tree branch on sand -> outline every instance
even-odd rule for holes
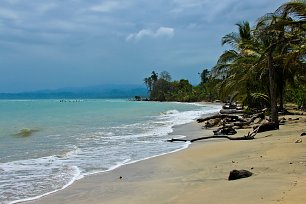
[[[260,112],[260,113],[253,114],[251,117],[247,118],[244,117],[240,115],[222,114],[218,114],[204,118],[201,118],[197,119],[198,124],[199,123],[206,122],[205,127],[211,127],[216,125],[216,121],[209,122],[209,121],[214,120],[216,120],[220,122],[224,126],[231,127],[236,126],[240,128],[244,127],[242,126],[247,126],[254,122],[258,117],[261,121],[262,120],[265,118],[264,112]]]
[[[218,135],[203,137],[198,138],[189,140],[181,139],[177,139],[173,138],[166,141],[170,142],[179,142],[177,141],[184,142],[191,142],[191,143],[196,141],[210,139],[219,139],[223,138],[231,140],[250,140],[254,139],[260,127],[259,125],[258,127],[253,130],[253,131],[248,133],[248,134],[241,137],[232,137],[225,135]]]
[[[166,141],[171,142],[193,142],[201,140],[214,139],[242,140],[253,140],[257,133],[272,130],[278,129],[277,124],[270,122],[266,122],[268,121],[262,122],[265,118],[264,109],[262,112],[256,113],[250,116],[235,115],[229,114],[217,114],[215,115],[197,119],[197,123],[201,123],[205,122],[205,128],[212,127],[217,125],[222,126],[212,132],[215,134],[212,136],[207,136],[193,139],[189,140],[185,139],[179,139],[173,138]],[[253,130],[249,132],[245,135],[239,137],[235,136],[228,136],[233,135],[238,132],[233,128],[241,128],[252,125],[253,125]],[[258,125],[254,125],[255,119],[260,119],[257,122]]]

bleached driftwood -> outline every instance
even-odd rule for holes
[[[246,135],[239,137],[233,137],[225,135],[218,135],[202,137],[189,140],[183,139],[177,139],[173,138],[166,141],[170,142],[178,142],[176,141],[185,142],[191,142],[191,143],[199,140],[214,139],[218,139],[223,138],[231,140],[250,140],[254,139],[258,131],[260,126],[256,128],[251,132],[250,132]]]
[[[221,119],[228,118],[234,120],[243,121],[241,122],[246,122],[246,120],[242,118],[243,117],[237,115],[221,114],[217,114],[215,115],[203,118],[201,118],[197,119],[197,122],[200,123],[213,119]]]

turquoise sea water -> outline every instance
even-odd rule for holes
[[[23,201],[39,197],[64,188],[78,179],[90,174],[110,170],[122,165],[185,148],[187,144],[181,143],[169,143],[164,141],[173,136],[168,135],[172,130],[173,126],[190,122],[203,114],[210,114],[218,111],[221,106],[213,105],[203,106],[196,104],[146,102],[137,102],[115,99],[117,100],[88,100],[59,102],[59,100],[0,100],[0,203],[14,203],[18,201]]]

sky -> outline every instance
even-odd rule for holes
[[[175,80],[183,78],[194,84],[200,83],[199,72],[206,68],[210,69],[214,66],[218,58],[226,48],[221,46],[221,37],[237,30],[235,24],[244,21],[249,21],[253,25],[259,17],[267,13],[275,11],[286,0],[145,0],[0,0],[0,92],[16,92],[69,87],[82,87],[106,84],[143,84],[143,79],[151,74],[153,70],[157,72],[168,71]]]

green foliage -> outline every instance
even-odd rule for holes
[[[173,101],[190,102],[201,101],[205,100],[206,101],[210,101],[218,99],[218,93],[216,87],[218,80],[208,77],[209,71],[204,69],[203,73],[205,73],[205,80],[202,80],[201,84],[197,86],[192,86],[188,80],[182,79],[178,81],[171,81],[171,75],[165,71],[161,72],[159,78],[157,73],[153,71],[150,77],[144,79],[145,83],[147,86],[149,94],[149,99],[153,101]]]
[[[221,99],[225,99],[229,96],[238,93],[236,99],[249,106],[258,108],[267,107],[271,107],[272,120],[277,120],[277,102],[282,109],[284,98],[294,100],[297,104],[302,104],[305,99],[305,86],[297,85],[305,80],[306,72],[305,64],[306,42],[305,38],[306,12],[306,5],[304,1],[292,1],[282,5],[273,13],[267,14],[259,18],[253,29],[248,22],[236,24],[238,27],[238,32],[233,32],[222,37],[222,44],[230,45],[232,49],[224,52],[219,58],[218,62],[212,71],[215,78],[224,79],[219,83]],[[288,84],[295,88],[290,89],[290,97],[287,96]]]
[[[197,86],[192,86],[187,80],[171,81],[171,75],[167,72],[162,72],[159,78],[157,73],[153,71],[150,77],[144,79],[148,89],[149,95],[151,100],[164,101],[213,101],[217,99],[225,100],[237,100],[251,108],[258,108],[269,107],[270,109],[273,122],[278,122],[278,103],[282,109],[284,99],[294,101],[298,104],[305,106],[306,69],[305,65],[306,53],[306,6],[305,1],[297,0],[282,4],[275,12],[267,14],[259,18],[257,23],[252,27],[247,21],[236,24],[238,28],[236,32],[229,33],[222,38],[222,44],[230,45],[231,49],[224,52],[219,58],[211,73],[205,68],[200,75],[201,83]],[[289,85],[291,87],[288,92]]]
[[[299,84],[293,87],[288,87],[287,92],[286,99],[288,102],[292,102],[298,105],[298,107],[306,107],[306,85]]]

